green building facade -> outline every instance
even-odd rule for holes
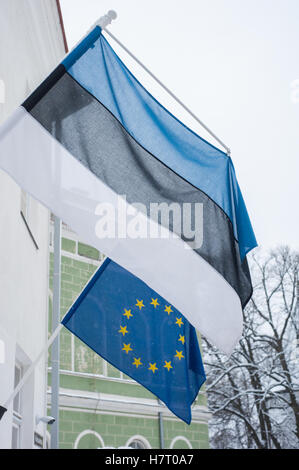
[[[190,426],[177,419],[154,395],[102,359],[64,328],[60,335],[60,436],[60,448],[112,448],[127,447],[160,449],[164,443],[164,448],[183,448],[204,449],[209,447],[208,430],[209,415],[205,391],[201,390],[192,409],[193,419]],[[79,242],[75,234],[63,226],[61,274],[62,278],[61,291],[61,317],[64,315],[104,258],[96,249]],[[53,272],[53,260],[52,235],[51,233],[50,248],[50,287],[49,310],[49,332],[51,328]],[[51,371],[49,367],[48,382],[48,402],[50,407],[51,395]]]

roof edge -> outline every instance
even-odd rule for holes
[[[60,0],[56,0],[56,2],[59,18],[61,28],[63,39],[64,46],[65,48],[65,52],[68,53],[69,51],[66,35],[65,30],[63,18],[62,11],[60,3]]]

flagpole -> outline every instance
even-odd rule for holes
[[[225,150],[228,156],[230,156],[231,152],[229,147],[197,116],[192,112],[190,108],[185,105],[177,96],[148,69],[126,46],[115,36],[106,28],[106,24],[100,27],[134,60],[164,89],[183,109],[210,134]]]
[[[11,403],[30,377],[41,358],[46,354],[49,348],[53,342],[60,333],[61,329],[64,327],[60,323],[56,329],[48,340],[45,346],[42,350],[31,364],[14,390],[6,401],[3,406],[0,406],[0,421],[1,419]]]
[[[40,360],[47,352],[57,337],[64,326],[61,322],[59,324],[48,340],[45,346],[32,363],[14,390],[6,401],[2,407],[0,404],[0,421],[3,416],[7,410],[8,407],[15,397],[23,387],[29,378]],[[78,299],[85,288],[88,284],[90,280],[88,280],[80,293],[79,293],[77,297]],[[100,269],[106,258],[104,258],[100,263],[96,271]]]

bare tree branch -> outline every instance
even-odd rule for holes
[[[254,295],[244,312],[244,331],[243,338],[229,359],[223,355],[203,339],[206,372],[208,377],[207,390],[210,408],[213,414],[211,429],[212,446],[222,448],[226,446],[237,448],[299,448],[299,356],[298,349],[299,345],[298,288],[299,255],[286,247],[280,247],[266,255],[257,250],[251,257],[250,261],[254,288]]]

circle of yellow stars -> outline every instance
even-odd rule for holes
[[[123,342],[123,346],[122,350],[126,355],[133,351],[132,344]],[[148,370],[155,374],[159,369],[156,362],[152,363],[150,361],[148,365]],[[180,361],[186,357],[183,354],[184,351],[179,348],[178,349],[173,357]],[[141,357],[134,357],[132,364],[138,369],[139,367],[144,365],[141,361]],[[124,308],[123,316],[128,320],[135,315],[132,314],[132,309],[128,309]],[[165,360],[162,366],[164,368],[169,372],[173,367],[171,360],[167,361]],[[140,311],[145,307],[144,303],[142,299],[136,299],[135,307],[137,307]],[[117,331],[124,336],[125,340],[125,335],[129,333],[126,325],[120,325],[120,330]],[[160,305],[157,298],[152,298],[150,303],[155,309]],[[174,312],[171,307],[171,305],[164,305],[164,311],[169,315]],[[180,329],[184,323],[181,317],[176,317],[175,323]],[[181,347],[185,345],[185,336],[180,334],[177,341],[181,343]]]

